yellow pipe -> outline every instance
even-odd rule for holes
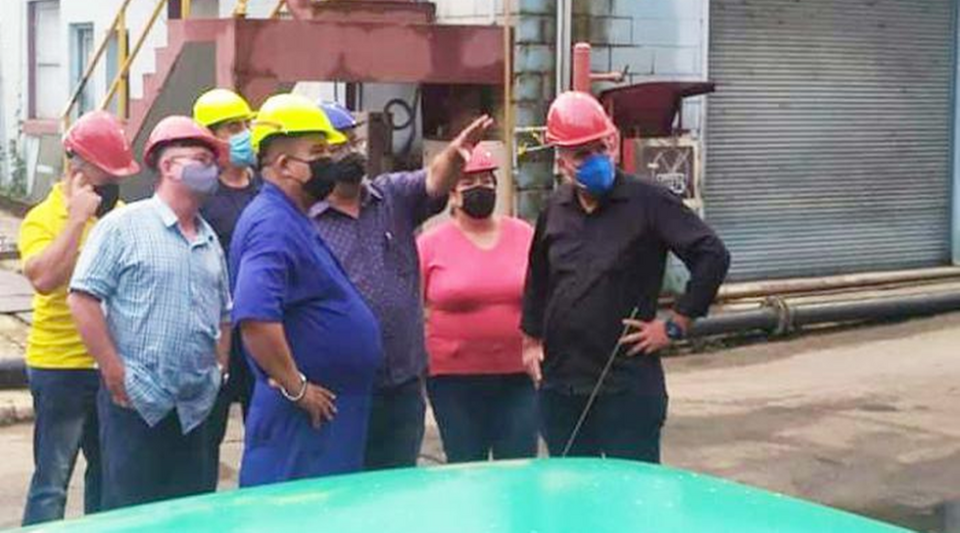
[[[121,70],[128,60],[128,45],[125,13],[120,17],[116,27],[117,49],[117,62]],[[123,118],[127,118],[129,89],[128,88],[129,80],[128,76],[124,75],[120,75],[120,84],[117,89],[120,94],[117,109],[117,115]]]
[[[516,213],[517,207],[514,202],[515,192],[513,141],[514,133],[514,122],[512,104],[512,90],[513,74],[512,69],[511,0],[503,0],[503,42],[504,64],[504,120],[503,129],[504,147],[507,157],[505,177],[507,182],[507,196],[506,201],[512,215]]]
[[[278,0],[277,4],[271,12],[269,16],[270,19],[274,19],[279,18],[281,11],[286,4],[286,0]]]
[[[61,115],[61,119],[64,125],[64,131],[70,126],[71,120],[71,114],[84,88],[92,76],[95,69],[99,63],[110,41],[115,35],[117,26],[125,15],[125,12],[132,0],[124,0],[109,28],[106,32],[97,49],[89,61],[86,69],[79,83],[75,89]]]
[[[248,0],[238,0],[233,11],[232,16],[236,18],[246,18],[247,14],[247,8]]]
[[[155,24],[167,3],[167,0],[159,0],[144,30],[140,35],[129,56],[123,63],[120,70],[111,85],[100,106],[101,109],[106,109],[122,83],[124,77],[128,75],[132,61],[136,58],[144,43],[148,34]]]

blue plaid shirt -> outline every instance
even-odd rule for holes
[[[125,387],[132,405],[150,426],[154,426],[175,407],[185,434],[205,420],[213,405],[220,386],[216,349],[221,323],[228,322],[231,304],[228,277],[223,252],[212,229],[199,216],[196,238],[191,242],[180,232],[175,213],[158,196],[134,203],[110,213],[95,226],[79,258],[70,286],[71,291],[81,291],[100,299],[105,307],[107,324],[117,350],[125,365]]]

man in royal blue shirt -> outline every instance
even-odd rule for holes
[[[380,332],[375,318],[315,230],[306,214],[308,207],[327,196],[332,188],[336,164],[326,156],[328,142],[343,138],[330,125],[324,113],[310,101],[289,93],[268,98],[254,123],[252,141],[260,161],[265,186],[241,216],[234,233],[229,260],[235,303],[233,316],[241,331],[245,352],[256,364],[256,380],[245,432],[245,446],[240,473],[241,487],[361,470],[373,380],[381,358]]]

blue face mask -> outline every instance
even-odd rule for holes
[[[231,164],[237,167],[253,167],[257,161],[252,147],[251,136],[251,131],[248,129],[241,133],[236,134],[230,137],[229,141],[230,147],[230,160]]]
[[[215,164],[205,165],[198,163],[190,163],[184,165],[182,169],[181,180],[191,191],[200,195],[212,195],[218,190],[220,169]]]
[[[602,198],[612,189],[616,175],[612,160],[607,156],[603,154],[593,154],[584,160],[577,170],[576,177],[577,182],[586,189],[589,194],[597,198]]]

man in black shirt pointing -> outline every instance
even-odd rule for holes
[[[558,166],[565,179],[539,217],[530,256],[523,303],[524,362],[531,377],[540,384],[541,427],[551,455],[591,456],[606,456],[660,462],[660,430],[666,417],[667,397],[659,351],[685,335],[694,319],[705,314],[727,272],[730,257],[723,243],[707,225],[667,189],[615,170],[612,157],[615,128],[598,102],[588,93],[566,92],[553,101],[547,118],[547,141],[557,149]],[[691,272],[691,279],[669,318],[660,321],[655,314],[668,251],[677,255]],[[613,350],[618,352],[591,409],[574,436],[574,429]]]

